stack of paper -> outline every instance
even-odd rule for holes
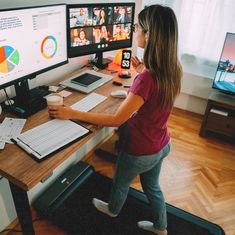
[[[11,139],[16,137],[19,136],[23,128],[26,121],[26,119],[10,118],[5,118],[3,122],[1,123],[0,128],[0,149],[4,149],[6,143],[12,144],[13,143],[11,140]]]

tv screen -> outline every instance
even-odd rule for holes
[[[35,75],[58,66],[67,62],[68,61],[67,50],[66,4],[61,5],[45,6],[16,9],[9,9],[0,11],[0,87],[3,88],[10,85],[15,84],[18,80],[30,75]]]
[[[227,93],[235,95],[235,34],[233,33],[227,33],[219,62],[213,83],[212,87],[221,91]]]
[[[134,11],[135,3],[98,3],[96,4],[84,4],[68,5],[69,25],[70,28],[68,37],[69,39],[69,57],[73,57],[106,51],[115,50],[117,49],[131,47],[132,43],[132,28],[134,16]]]

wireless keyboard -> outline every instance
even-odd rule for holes
[[[93,92],[71,106],[72,108],[80,111],[87,112],[89,111],[105,100],[107,99],[107,97]]]

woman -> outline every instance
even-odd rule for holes
[[[76,26],[79,26],[86,25],[87,21],[87,16],[84,8],[80,8],[79,10],[79,14],[77,15],[75,15],[77,21],[76,22]]]
[[[124,25],[125,24],[119,24],[121,25],[116,25],[116,32],[113,37],[114,42],[115,41],[118,40],[122,40],[129,39],[129,34],[130,33],[126,32]]]
[[[99,15],[99,19],[97,24],[100,25],[107,23],[106,22],[106,14],[104,10],[102,9],[101,8]]]
[[[101,31],[99,27],[94,27],[93,30],[93,39],[94,43],[100,43],[101,35]]]
[[[78,39],[76,42],[76,45],[73,46],[76,46],[89,45],[90,43],[90,41],[86,38],[86,34],[84,30],[80,30],[78,36],[77,40]]]
[[[63,119],[75,119],[92,123],[97,125],[108,126],[121,126],[121,150],[119,154],[118,160],[109,202],[107,203],[95,198],[93,199],[93,203],[98,210],[112,217],[116,217],[119,213],[126,199],[131,181],[138,175],[140,175],[141,184],[144,192],[147,196],[153,210],[153,222],[147,221],[141,221],[137,223],[139,227],[159,235],[163,235],[167,234],[167,227],[166,208],[164,198],[159,185],[159,176],[161,167],[163,160],[168,154],[171,146],[169,133],[167,127],[167,123],[176,97],[179,93],[182,74],[181,67],[178,61],[177,56],[178,31],[176,18],[172,9],[158,5],[153,5],[141,11],[138,16],[138,24],[135,24],[136,39],[138,46],[144,48],[144,55],[143,62],[145,67],[143,71],[137,75],[130,89],[127,97],[120,106],[115,114],[105,114],[87,113],[73,110],[67,107],[49,108],[49,112],[51,117]],[[144,67],[137,58],[133,58],[133,66],[137,69]]]
[[[100,43],[105,43],[109,41],[108,38],[108,34],[106,26],[102,25],[104,26],[101,26],[100,33],[101,31],[100,38]]]

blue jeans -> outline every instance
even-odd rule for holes
[[[150,155],[145,155],[136,157],[123,152],[120,153],[118,158],[116,172],[113,181],[110,198],[109,205],[109,210],[114,214],[119,214],[124,204],[128,194],[130,184],[134,179],[138,175],[140,175],[140,179],[143,190],[146,195],[153,210],[154,220],[153,218],[154,227],[158,229],[164,230],[167,226],[166,208],[165,201],[164,197],[159,184],[159,176],[163,160],[169,153],[171,148],[171,142],[169,142],[164,148],[157,153]]]

